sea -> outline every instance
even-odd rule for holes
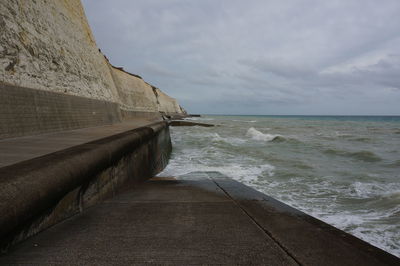
[[[400,116],[226,116],[206,115],[201,117],[186,118],[193,121],[216,124],[216,127],[171,127],[173,150],[170,163],[160,175],[179,177],[191,172],[200,171],[217,171],[319,219],[356,236],[388,252],[400,257]]]

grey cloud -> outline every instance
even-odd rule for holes
[[[126,70],[141,75],[148,81],[179,100],[189,112],[259,114],[302,114],[400,114],[400,47],[400,2],[396,0],[338,0],[328,1],[306,0],[293,1],[285,0],[252,0],[248,1],[234,0],[210,0],[198,1],[176,0],[95,0],[82,0],[99,46],[114,64],[123,66]]]
[[[285,62],[279,59],[274,59],[241,59],[237,62],[258,71],[273,73],[273,74],[287,78],[306,77],[314,74],[315,73],[304,64],[302,65],[295,65],[288,62]]]
[[[159,65],[152,63],[145,63],[141,69],[141,71],[145,72],[146,73],[150,76],[154,75],[157,76],[172,78],[179,78],[180,76],[169,69],[167,69]]]

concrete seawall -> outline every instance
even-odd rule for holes
[[[102,100],[92,99],[84,97],[22,87],[3,84],[0,83],[0,140],[7,138],[31,135],[89,127],[113,124],[141,117],[146,118],[160,118],[160,112],[143,109],[138,109],[134,111],[122,110],[117,103]],[[172,117],[184,117],[183,113],[167,112]],[[154,95],[150,87],[150,93]]]
[[[122,120],[120,112],[117,104],[111,102],[70,95],[48,91],[34,89],[2,84],[0,82],[0,139],[59,131],[87,127],[117,123]]]
[[[166,166],[171,150],[171,141],[167,122],[159,122],[150,125],[94,141],[23,162],[0,168],[0,233],[1,245],[3,252],[11,245],[19,242],[81,211],[99,201],[114,194],[123,187],[125,188],[152,177]]]

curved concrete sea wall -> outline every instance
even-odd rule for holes
[[[0,246],[3,251],[13,244],[21,241],[77,213],[99,201],[114,194],[122,187],[126,187],[147,179],[158,173],[166,166],[171,150],[171,141],[167,122],[159,122],[154,124],[81,145],[23,162],[0,168]]]
[[[80,0],[47,1],[43,0],[28,1],[22,0],[6,0],[0,2],[0,80],[1,90],[0,121],[3,126],[0,129],[0,138],[34,134],[117,122],[140,115],[151,116],[159,116],[161,112],[171,115],[185,115],[184,111],[175,100],[146,82],[140,77],[113,66],[98,48],[85,16]],[[113,110],[107,109],[112,117],[100,117],[102,105],[113,106]],[[68,119],[59,119],[59,114],[64,115],[71,112]],[[61,107],[55,111],[54,107],[61,103]],[[82,123],[82,116],[88,123]],[[15,130],[20,126],[24,130]],[[37,121],[42,121],[38,127]],[[25,122],[18,124],[18,120]]]

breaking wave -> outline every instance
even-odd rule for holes
[[[180,163],[184,158],[182,157],[187,157],[187,154],[184,156],[176,158],[170,162],[166,168],[158,175],[165,176],[172,176],[179,177],[193,172],[210,171],[214,171],[219,172],[227,176],[246,183],[247,184],[251,183],[257,180],[257,178],[266,174],[266,175],[270,177],[274,176],[275,167],[269,164],[255,165],[240,165],[236,163],[224,163],[220,165],[212,165],[209,163],[199,160],[195,160],[189,163],[187,161],[184,165]]]
[[[234,137],[222,137],[217,133],[206,133],[201,136],[211,141],[212,142],[220,143],[224,143],[236,146],[244,143],[247,140],[243,139]]]
[[[249,128],[246,134],[246,136],[258,141],[277,141],[275,142],[283,141],[286,139],[280,135],[276,135],[263,133],[259,131],[253,127],[252,127],[250,128]]]

